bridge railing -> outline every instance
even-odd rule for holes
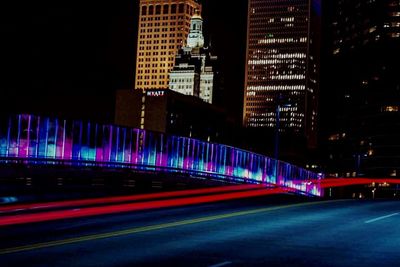
[[[177,136],[137,129],[81,121],[42,117],[26,114],[19,114],[0,121],[0,154],[3,164],[6,160],[21,159],[34,160],[38,161],[53,160],[52,162],[63,161],[76,164],[100,164],[107,166],[129,167],[133,169],[144,168],[158,168],[173,172],[179,171],[202,175],[206,174],[215,179],[230,179],[250,183],[268,183],[292,188],[308,194],[321,196],[322,192],[316,184],[308,184],[307,181],[321,178],[317,174],[299,167],[258,154],[222,144],[211,143],[191,138]]]

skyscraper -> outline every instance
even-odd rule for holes
[[[196,96],[208,103],[213,103],[213,89],[215,82],[214,67],[217,57],[211,55],[210,47],[204,47],[203,26],[203,20],[200,14],[197,13],[192,17],[190,31],[187,40],[187,45],[180,49],[176,57],[175,67],[173,69],[170,74],[170,89],[183,94]]]
[[[249,0],[248,13],[247,49],[243,121],[245,127],[275,129],[279,119],[280,131],[306,138],[308,147],[315,147],[316,141],[317,100],[319,88],[319,66],[320,2],[316,0]],[[278,113],[278,104],[280,108]]]
[[[140,0],[139,22],[137,44],[137,51],[135,89],[167,89],[169,85],[169,71],[173,68],[175,56],[177,52],[184,44],[190,28],[190,19],[197,9],[201,13],[201,5],[195,0]]]
[[[331,28],[332,43],[331,52],[332,69],[329,81],[329,102],[333,104],[327,108],[331,109],[329,121],[332,123],[327,136],[328,150],[328,167],[330,173],[340,176],[373,176],[377,177],[400,176],[399,148],[400,144],[400,69],[399,65],[400,57],[400,4],[399,0],[377,1],[364,0],[352,1],[337,0],[333,2],[330,8],[332,13]]]

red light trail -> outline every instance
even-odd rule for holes
[[[22,210],[33,211],[54,208],[70,208],[76,206],[104,205],[103,206],[87,207],[76,209],[71,209],[51,211],[44,211],[36,213],[9,215],[0,216],[0,226],[13,225],[48,221],[92,216],[137,211],[152,209],[173,207],[230,200],[244,198],[286,193],[294,190],[286,188],[265,188],[265,184],[253,184],[251,185],[239,185],[218,187],[187,190],[127,196],[90,199],[28,204],[10,205],[0,209],[3,213]],[[400,180],[392,178],[324,178],[326,179],[310,180],[306,182],[309,185],[313,184],[323,188],[379,183],[400,184]],[[144,201],[142,202],[115,204],[129,201]],[[304,183],[302,180],[298,183]]]
[[[265,188],[265,184],[248,184],[244,185],[234,185],[217,187],[185,190],[177,191],[155,193],[127,196],[107,197],[87,199],[72,200],[66,201],[59,201],[40,203],[21,204],[9,205],[4,207],[0,207],[0,214],[3,213],[16,211],[33,210],[35,211],[45,209],[59,208],[63,208],[75,206],[87,206],[101,204],[110,204],[122,202],[146,200],[155,199],[167,198],[172,197],[191,196],[203,194],[221,193],[225,192]]]
[[[58,211],[50,211],[31,214],[11,215],[1,217],[0,226],[4,226],[11,225],[31,223],[74,218],[85,217],[99,215],[111,214],[144,210],[189,205],[213,202],[251,197],[263,196],[288,192],[288,189],[278,188],[272,189],[257,189],[248,191],[240,192],[226,193],[222,194],[201,196],[180,198],[174,199],[159,200],[144,202],[95,207]]]

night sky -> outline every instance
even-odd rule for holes
[[[114,90],[133,88],[134,80],[138,15],[138,0],[119,0],[106,2],[88,0],[86,1],[58,1],[48,2],[32,1],[20,2],[12,1],[1,9],[0,33],[2,37],[0,44],[0,54],[2,69],[0,84],[3,99],[2,112],[27,112],[39,114],[56,115],[71,118],[87,118],[100,121],[112,121],[114,108]],[[224,80],[225,103],[227,107],[237,118],[241,118],[245,57],[246,19],[247,1],[235,1],[235,5],[230,0],[203,0],[203,16],[205,20],[205,37],[207,42],[211,39],[215,54],[220,58]]]

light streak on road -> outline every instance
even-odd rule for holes
[[[108,197],[62,201],[58,201],[41,203],[17,204],[0,207],[0,214],[2,213],[22,211],[36,211],[46,209],[64,208],[77,206],[104,205],[122,202],[137,201],[146,200],[167,198],[171,197],[190,196],[205,194],[220,193],[234,191],[247,190],[265,188],[266,184],[244,184],[240,185],[235,185],[215,187],[196,189],[183,190],[177,191],[154,193],[125,196]]]
[[[262,189],[239,192],[226,193],[222,194],[190,197],[171,199],[150,201],[146,202],[124,204],[76,209],[57,211],[51,211],[38,213],[3,216],[0,221],[0,226],[2,226],[41,222],[48,221],[84,217],[109,214],[138,211],[152,209],[173,207],[206,203],[244,198],[264,196],[268,195],[285,193],[288,189],[280,188],[276,188],[272,189]]]

